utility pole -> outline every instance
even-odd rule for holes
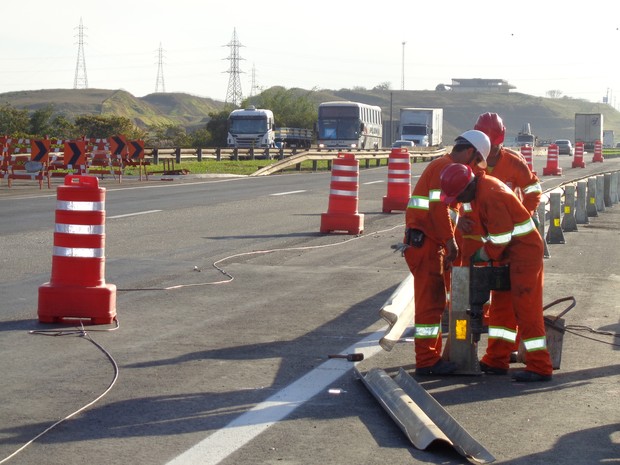
[[[76,66],[74,80],[74,89],[82,88],[83,89],[88,89],[88,84],[85,61],[84,48],[84,38],[82,18],[80,18],[80,23],[78,29],[78,53]]]
[[[163,51],[162,46],[160,41],[158,52],[158,68],[156,81],[155,92],[156,93],[160,92],[160,85],[161,87],[161,92],[165,94],[165,87],[163,71]]]
[[[240,78],[239,76],[241,72],[239,65],[239,61],[242,59],[239,54],[239,48],[244,46],[237,40],[236,29],[235,27],[231,41],[226,46],[230,48],[230,56],[227,58],[230,62],[230,66],[228,71],[229,75],[229,80],[225,103],[231,103],[235,106],[241,105],[242,99],[242,94]]]
[[[405,46],[406,42],[404,40],[402,43],[402,73],[401,90],[405,90]]]

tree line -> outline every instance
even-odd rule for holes
[[[191,131],[179,124],[163,124],[141,127],[125,116],[92,114],[80,115],[73,118],[56,112],[52,104],[35,110],[19,109],[6,103],[0,105],[0,134],[13,137],[34,138],[76,139],[81,137],[94,138],[108,138],[121,134],[130,139],[142,139],[148,147],[168,148],[173,147],[191,148],[210,147],[222,147],[226,145],[228,116],[235,107],[230,105],[219,111],[209,113],[207,123],[202,127]],[[303,91],[274,87],[254,96],[245,99],[241,104],[242,108],[252,105],[258,108],[271,109],[274,113],[276,127],[289,127],[312,128],[317,118],[317,105],[312,97],[314,91]]]

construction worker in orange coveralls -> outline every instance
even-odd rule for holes
[[[532,172],[521,155],[502,146],[505,136],[505,127],[501,118],[497,113],[484,113],[479,116],[474,128],[483,132],[490,138],[491,146],[485,173],[503,181],[513,191],[537,223],[537,208],[541,199],[542,190],[539,180]],[[492,291],[489,310],[488,333],[488,344],[486,353],[480,362],[480,368],[484,373],[499,375],[507,374],[512,353],[518,349],[517,326],[510,291]],[[457,230],[455,236],[461,253],[458,261],[458,265],[469,266],[469,258],[482,244],[482,234],[473,224],[466,209],[468,205],[461,205]]]
[[[544,245],[543,240],[529,212],[513,192],[503,182],[482,172],[475,175],[470,167],[456,164],[444,168],[441,174],[441,200],[448,205],[457,201],[469,205],[472,217],[478,226],[482,228],[485,240],[480,248],[476,250],[470,260],[474,263],[490,260],[509,262],[512,306],[526,352],[525,370],[512,372],[512,378],[519,382],[548,381],[552,379],[552,366],[549,353],[547,349],[543,313],[543,259]]]
[[[442,344],[441,323],[442,315],[446,306],[446,289],[444,281],[444,271],[458,255],[458,249],[454,236],[454,226],[450,218],[448,208],[440,199],[440,172],[452,163],[484,167],[490,148],[489,138],[481,131],[469,130],[457,137],[451,153],[434,160],[426,167],[414,188],[406,212],[406,226],[403,253],[408,266],[414,277],[415,329],[415,341],[416,375],[449,375],[458,369],[456,363],[441,359]]]

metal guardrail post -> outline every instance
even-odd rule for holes
[[[181,148],[179,147],[178,146],[175,150],[175,159],[176,163],[181,163]]]
[[[202,148],[198,148],[196,154],[197,152],[197,161],[201,162],[202,160]]]
[[[234,161],[238,161],[239,159],[238,152],[238,148],[235,147],[233,150],[233,159]]]
[[[313,171],[318,171],[318,160],[312,160],[312,163]]]
[[[217,147],[215,153],[216,157],[216,161],[221,161],[221,148],[219,147]]]
[[[159,162],[159,152],[158,148],[153,148],[152,152],[153,164],[157,165]]]
[[[279,160],[283,160],[284,158],[284,148],[282,147],[280,147],[279,152]]]
[[[250,152],[249,150],[250,155],[250,159],[253,160],[255,159],[254,147],[250,147]]]

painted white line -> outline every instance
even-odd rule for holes
[[[333,383],[353,368],[352,363],[342,359],[330,359],[282,390],[235,419],[223,428],[209,436],[168,463],[168,465],[216,465],[259,435],[271,426],[289,415],[297,408]],[[364,353],[364,358],[368,358],[382,350],[377,341],[383,336],[386,327],[361,340],[346,349],[344,353]]]
[[[160,212],[163,210],[150,210],[148,211],[134,212],[134,213],[119,215],[111,216],[105,218],[107,219],[113,219],[129,217],[134,216],[147,214]]]
[[[376,181],[374,181],[363,183],[363,185],[367,185],[379,183],[383,183],[386,181],[380,180]]]
[[[295,191],[291,191],[278,193],[270,194],[270,196],[277,196],[293,194],[307,192],[306,190],[297,190]]]

